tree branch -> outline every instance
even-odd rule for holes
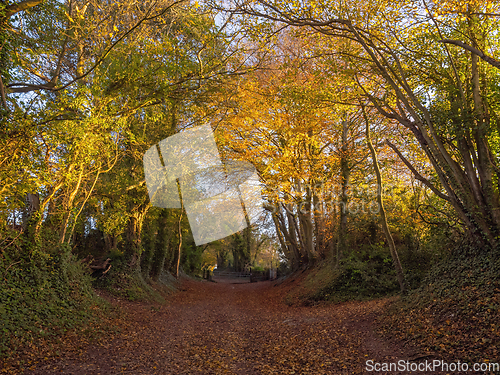
[[[106,58],[113,49],[119,43],[145,22],[160,17],[173,7],[187,0],[176,0],[159,12],[151,16],[152,8],[149,9],[145,17],[141,19],[110,45],[91,67],[84,73],[77,76],[66,84],[56,87],[55,83],[52,81],[44,85],[38,85],[19,83],[14,83],[7,86],[10,92],[18,93],[21,92],[28,92],[40,90],[49,90],[54,92],[63,90],[70,86],[79,80],[84,78],[93,72]],[[28,3],[37,3],[31,6],[37,5],[40,1],[36,0],[27,0]],[[22,87],[15,87],[20,86]]]
[[[6,6],[4,18],[9,18],[15,14],[21,11],[23,11],[33,7],[43,2],[41,1],[43,0],[26,0],[19,3],[13,4],[7,7]]]
[[[5,93],[5,89],[1,75],[0,76],[0,97],[2,105],[6,111],[8,109],[6,97]]]
[[[452,44],[461,47],[475,54],[480,57],[480,58],[498,69],[500,69],[500,61],[499,61],[492,57],[486,55],[481,51],[462,42],[455,40],[447,39],[444,39],[439,41],[443,43]]]
[[[441,198],[451,203],[451,198],[441,192],[434,186],[414,168],[411,164],[402,154],[397,148],[397,147],[388,140],[384,142],[395,151],[398,156],[414,175],[416,179],[420,181],[425,185],[430,188],[433,192]]]

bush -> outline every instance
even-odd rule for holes
[[[72,258],[70,246],[62,246],[49,253],[41,250],[36,246],[32,246],[30,254],[25,254],[17,259],[9,258],[9,253],[5,251],[0,259],[0,272],[2,276],[0,291],[0,356],[4,356],[14,351],[19,347],[38,338],[58,335],[85,322],[90,318],[89,307],[97,303],[91,288],[91,278],[84,270],[82,264]]]
[[[379,246],[371,246],[367,249],[359,252],[352,252],[348,257],[341,260],[338,269],[334,270],[333,276],[330,282],[325,286],[321,288],[312,296],[311,300],[319,300],[342,301],[354,299],[361,299],[374,298],[392,294],[399,291],[399,286],[396,276],[391,257],[388,251]]]

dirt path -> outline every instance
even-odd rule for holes
[[[391,344],[379,338],[373,333],[372,320],[382,306],[382,301],[311,307],[291,307],[280,302],[279,289],[271,282],[239,284],[185,281],[183,290],[169,298],[168,304],[160,307],[114,300],[126,311],[129,323],[122,333],[102,345],[94,346],[79,354],[69,354],[49,363],[40,363],[25,374],[160,374],[348,374],[364,373],[365,361],[371,359],[380,362],[394,361],[405,358],[404,354]]]

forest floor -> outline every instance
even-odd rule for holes
[[[381,363],[415,359],[420,355],[408,349],[400,350],[397,344],[377,335],[374,321],[388,301],[387,299],[337,304],[321,304],[313,306],[289,305],[281,301],[286,286],[270,281],[244,284],[183,280],[179,291],[168,297],[164,305],[141,302],[131,302],[104,295],[120,312],[116,322],[120,327],[119,331],[87,345],[69,345],[56,356],[50,355],[44,358],[32,358],[25,369],[11,367],[8,373],[15,374],[135,374],[354,374],[365,373],[366,361],[370,360]]]

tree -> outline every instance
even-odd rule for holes
[[[495,91],[490,83],[498,81],[498,69],[491,65],[479,65],[478,57],[487,54],[466,54],[461,50],[453,50],[440,41],[461,39],[460,35],[468,39],[466,44],[481,51],[495,44],[494,31],[498,22],[490,10],[498,7],[494,3],[473,1],[459,4],[451,1],[430,6],[425,3],[407,2],[397,9],[384,6],[377,1],[366,2],[362,8],[348,10],[336,2],[326,5],[312,2],[307,6],[297,3],[287,5],[277,2],[256,2],[237,3],[233,11],[282,22],[287,25],[307,28],[332,40],[351,40],[356,48],[347,54],[341,50],[333,52],[346,57],[350,67],[346,72],[359,87],[364,96],[381,115],[394,120],[413,133],[438,177],[440,186],[432,185],[427,178],[424,183],[452,205],[472,240],[484,249],[496,246],[500,222],[499,211],[498,174],[496,139],[496,103],[488,99]],[[416,21],[408,24],[408,19]]]
[[[30,205],[29,227],[21,244],[28,256],[35,248],[43,254],[54,252],[61,246],[72,245],[76,253],[84,255],[86,238],[102,232],[105,251],[126,259],[132,273],[139,275],[142,265],[145,279],[159,277],[164,265],[171,271],[175,261],[196,266],[200,253],[189,238],[184,238],[181,245],[171,236],[174,230],[158,230],[157,226],[179,219],[176,213],[163,214],[151,208],[144,180],[142,156],[148,148],[185,127],[191,126],[192,115],[219,87],[225,76],[233,74],[241,67],[231,62],[236,51],[224,37],[230,32],[214,24],[214,14],[198,5],[180,1],[140,2],[104,2],[98,0],[87,2],[44,2],[17,14],[19,22],[2,19],[0,34],[8,36],[8,49],[2,49],[2,58],[9,62],[0,71],[5,96],[0,129],[0,192],[4,198],[0,204],[0,237],[5,234],[9,225],[25,210],[26,196],[39,198],[40,205]],[[177,245],[187,252],[179,257],[171,249]],[[189,232],[187,221],[181,220],[182,236]]]

